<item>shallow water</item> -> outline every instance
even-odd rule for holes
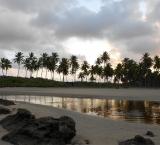
[[[131,122],[140,122],[150,124],[160,124],[160,102],[150,101],[141,101],[121,100],[112,100],[102,99],[82,98],[71,98],[61,97],[45,96],[41,96],[17,95],[13,95],[11,96],[0,96],[0,98],[16,101],[22,101],[29,102],[35,104],[39,104],[51,106],[61,108],[68,109],[70,110],[97,116],[102,117],[108,118],[116,120],[119,120]]]

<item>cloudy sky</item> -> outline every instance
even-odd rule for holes
[[[50,54],[53,52],[57,52],[61,58],[63,57],[70,58],[71,54],[77,55],[80,61],[87,60],[90,64],[94,63],[96,58],[104,51],[110,52],[111,62],[114,66],[125,57],[131,58],[137,61],[139,61],[143,53],[148,52],[153,56],[157,54],[160,55],[160,0],[83,0],[0,0],[0,58],[5,57],[11,60],[14,58],[15,52],[23,52],[26,57],[29,52],[34,52],[37,57],[44,52]],[[15,74],[15,70],[10,71],[11,75]],[[16,69],[16,63],[12,66]]]

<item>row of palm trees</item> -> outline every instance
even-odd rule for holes
[[[37,58],[34,54],[33,52],[29,53],[29,56],[25,57],[22,52],[19,52],[15,54],[15,58],[13,59],[14,63],[18,63],[18,70],[17,77],[19,76],[19,72],[22,64],[26,71],[26,78],[28,70],[30,73],[30,78],[36,71],[36,78],[38,75],[39,70],[41,70],[41,78],[43,70],[45,70],[46,74],[45,78],[47,78],[47,72],[50,71],[52,80],[54,80],[54,75],[56,71],[58,73],[60,77],[60,82],[61,80],[61,73],[63,76],[63,82],[64,80],[65,75],[67,80],[67,74],[71,74],[75,82],[76,80],[77,73],[79,70],[78,77],[82,82],[85,77],[87,83],[88,79],[88,75],[90,81],[100,82],[103,80],[104,82],[108,82],[112,80],[119,83],[122,82],[126,87],[132,85],[145,86],[159,86],[160,84],[160,72],[159,74],[160,66],[160,57],[156,55],[153,59],[151,58],[149,53],[144,53],[139,63],[135,62],[133,59],[125,58],[119,63],[117,65],[114,69],[110,62],[110,55],[105,51],[96,60],[94,65],[90,65],[87,61],[83,61],[81,65],[79,63],[77,56],[73,55],[69,59],[65,58],[60,59],[57,53],[51,53],[53,54],[49,55],[46,53],[41,54],[41,58]],[[3,76],[4,74],[3,70],[6,70],[6,76],[7,74],[7,70],[12,67],[11,62],[10,60],[1,57],[0,62],[0,67],[2,70]]]

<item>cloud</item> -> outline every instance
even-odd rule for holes
[[[0,0],[0,47],[1,55],[5,56],[6,50],[14,52],[23,51],[27,56],[29,52],[34,52],[38,56],[44,52],[50,54],[53,52],[57,52],[59,56],[69,58],[72,54],[65,42],[74,37],[78,39],[81,43],[89,41],[106,41],[117,49],[112,50],[111,54],[118,54],[119,60],[129,56],[138,60],[138,57],[143,53],[148,52],[153,55],[160,54],[159,50],[160,46],[159,42],[160,24],[160,9],[159,11],[160,1],[140,0],[129,1],[127,0],[96,0],[102,3],[98,11],[91,11],[92,0],[85,0],[90,4],[90,8],[84,5],[79,7],[78,4],[78,0],[58,0],[60,1],[52,0],[30,0],[24,1],[16,0],[12,1],[8,0]],[[84,50],[84,55],[82,54],[78,56],[81,61],[87,58]],[[75,50],[79,48],[75,45]],[[143,2],[145,4],[139,4]],[[145,15],[146,19],[143,18]]]

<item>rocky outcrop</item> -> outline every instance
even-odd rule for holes
[[[25,124],[19,128],[11,127],[15,129],[14,130],[2,137],[2,140],[10,142],[14,144],[15,145],[57,145],[65,145],[66,143],[70,143],[72,138],[76,135],[75,125],[75,121],[71,118],[66,116],[63,116],[58,119],[51,117],[45,117],[37,119],[30,117],[31,119],[27,121],[22,120],[22,123],[21,123],[18,121],[20,124]],[[18,113],[19,111],[22,116],[22,109],[17,112]],[[8,123],[8,121],[6,119],[5,122],[3,119],[3,124],[7,121],[7,125]],[[14,121],[14,126],[16,125]]]
[[[9,114],[11,112],[8,108],[0,107],[0,114]]]
[[[119,145],[155,145],[153,141],[149,139],[145,139],[145,138],[139,135],[136,135],[135,138],[127,140],[123,142],[120,142]]]
[[[0,123],[3,127],[4,128],[9,131],[19,128],[20,128],[25,125],[25,123],[33,119],[35,119],[35,116],[31,114],[31,112],[25,109],[18,109],[18,112],[14,115],[10,115],[0,121]]]
[[[0,99],[0,104],[7,106],[14,105],[16,104],[13,102],[14,101]]]

